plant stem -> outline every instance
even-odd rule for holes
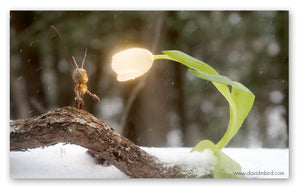
[[[178,62],[176,60],[169,57],[170,56],[159,54],[161,55],[153,55],[154,60],[159,59],[165,59],[174,61]]]

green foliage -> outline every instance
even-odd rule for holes
[[[223,152],[221,150],[217,149],[217,163],[214,170],[213,174],[214,178],[244,178],[240,175],[236,175],[233,173],[237,172],[241,172],[241,166],[237,162],[233,160]]]
[[[183,64],[188,67],[189,67],[189,71],[198,77],[212,82],[212,83],[225,98],[229,102],[230,116],[230,120],[226,132],[222,138],[217,145],[210,141],[202,141],[195,146],[192,151],[202,151],[205,149],[209,149],[213,151],[218,160],[218,162],[215,168],[214,175],[217,178],[235,178],[233,171],[240,171],[240,165],[236,162],[231,159],[225,154],[220,150],[226,146],[239,130],[242,124],[247,116],[253,105],[255,97],[253,93],[243,85],[240,83],[232,80],[225,76],[219,75],[217,71],[207,64],[184,53],[180,51],[174,50],[170,51],[163,51],[164,55],[153,56],[156,60],[158,58],[165,59],[169,59]],[[231,92],[227,85],[231,85]]]
[[[190,152],[197,151],[201,152],[206,149],[210,149],[214,154],[217,158],[217,162],[213,173],[213,177],[216,178],[242,178],[242,176],[240,175],[235,175],[234,172],[239,172],[241,171],[241,167],[238,163],[233,160],[219,149],[218,149],[214,143],[208,140],[203,140],[194,147]]]
[[[229,104],[230,112],[230,120],[225,134],[222,138],[217,145],[217,148],[222,149],[233,137],[237,133],[243,122],[247,116],[252,107],[255,97],[252,92],[240,83],[230,80],[228,77],[220,75],[210,66],[205,63],[186,54],[180,51],[173,50],[171,51],[163,51],[164,54],[168,56],[164,58],[173,60],[183,64],[190,68],[189,71],[198,77],[212,82],[213,84],[224,97],[225,97]],[[232,85],[232,89],[230,93],[228,85]]]

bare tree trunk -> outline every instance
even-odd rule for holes
[[[176,165],[167,165],[161,162],[155,157],[147,153],[127,139],[115,132],[110,126],[86,111],[70,107],[66,107],[62,108],[58,108],[51,112],[35,117],[21,120],[17,120],[10,123],[10,150],[14,151],[53,145],[61,142],[66,143],[70,143],[79,145],[88,149],[97,157],[103,158],[126,174],[131,177],[148,178],[180,178],[211,177],[211,174],[198,176],[200,175],[195,174],[196,171],[191,169],[185,170],[184,166]]]
[[[11,58],[10,67],[10,91],[11,119],[16,117],[17,118],[27,118],[28,116],[29,109],[29,105],[26,99],[27,99],[25,83],[23,77],[21,76],[18,77],[16,73],[18,69],[17,63],[13,61],[17,61],[18,60],[13,60],[13,58]]]
[[[41,63],[40,50],[38,46],[29,42],[32,42],[26,39],[19,41],[15,38],[11,38],[11,43],[13,43],[17,46],[14,47],[20,51],[14,52],[14,48],[11,48],[11,56],[19,56],[21,61],[20,67],[18,70],[14,70],[15,74],[22,76],[23,80],[21,85],[25,84],[25,90],[17,92],[24,92],[20,95],[26,95],[29,99],[25,102],[23,104],[27,103],[27,107],[31,110],[27,112],[27,117],[40,114],[45,109],[42,107],[46,106],[44,99],[44,93],[42,81],[41,76]],[[11,14],[11,26],[16,32],[15,36],[20,36],[26,32],[26,28],[30,27],[34,20],[34,12],[18,11],[12,11]],[[12,65],[16,62],[11,62]],[[22,109],[24,108],[18,107],[16,107]],[[11,66],[13,69],[14,65]]]

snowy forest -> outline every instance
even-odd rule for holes
[[[289,119],[289,77],[288,73],[289,63],[289,22],[288,11],[10,11],[10,120],[27,118],[42,114],[59,107],[74,106],[74,84],[72,78],[72,69],[68,62],[62,45],[57,35],[49,25],[53,25],[60,31],[69,54],[81,62],[87,47],[87,55],[85,65],[89,78],[87,85],[89,90],[100,97],[100,102],[96,103],[86,96],[84,109],[109,124],[118,132],[138,145],[148,147],[192,147],[202,140],[207,139],[217,142],[225,132],[229,117],[229,109],[226,101],[211,83],[193,76],[183,65],[162,62],[167,60],[159,60],[147,74],[137,79],[126,82],[118,82],[111,68],[111,59],[113,54],[126,48],[137,47],[145,48],[158,55],[163,50],[176,49],[184,52],[211,65],[220,73],[247,86],[255,95],[255,102],[249,115],[238,133],[228,145],[228,147],[271,148],[288,148]]]

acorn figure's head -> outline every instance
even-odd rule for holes
[[[84,83],[84,84],[88,82],[88,76],[86,70],[82,68],[76,68],[73,72],[73,73],[72,77],[74,82],[77,83]]]
[[[79,68],[75,59],[73,55],[72,57],[76,67],[73,72],[72,76],[73,80],[75,83],[79,83],[84,84],[88,82],[88,78],[87,71],[83,68],[85,61],[87,52],[87,48],[85,51],[85,53],[82,63],[81,67]]]

